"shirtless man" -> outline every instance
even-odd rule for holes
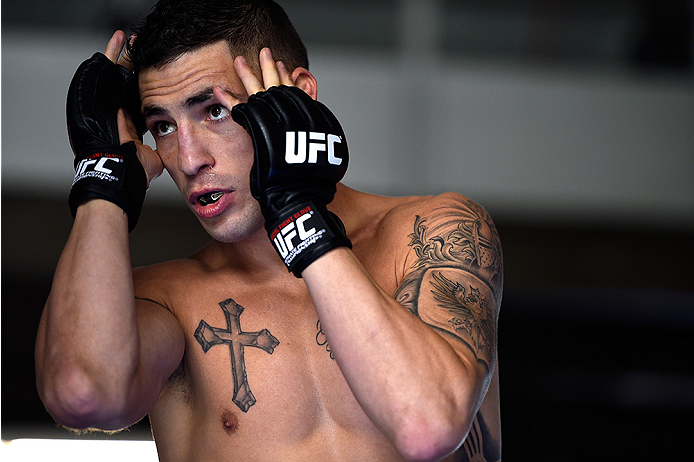
[[[87,69],[67,103],[82,104],[77,122],[68,122],[78,165],[71,201],[76,219],[56,271],[37,337],[36,358],[38,391],[50,414],[68,428],[124,429],[148,414],[161,461],[297,461],[500,460],[499,396],[496,363],[496,326],[502,286],[501,248],[493,223],[480,206],[453,192],[434,197],[380,197],[359,192],[338,183],[349,161],[343,132],[328,110],[316,103],[317,83],[300,51],[299,40],[280,8],[269,4],[272,20],[264,22],[265,13],[232,17],[233,1],[160,1],[128,47],[132,63],[120,58],[120,66],[135,66],[141,104],[136,110],[123,96],[122,111],[105,116],[95,111],[115,93],[101,89]],[[190,257],[131,270],[127,232],[137,221],[137,199],[164,168],[173,177],[187,204],[214,240]],[[78,176],[89,171],[116,171],[114,158],[129,157],[139,159],[143,170],[129,164],[122,193]],[[326,131],[307,161],[290,163],[289,138],[320,129]],[[110,122],[112,145],[106,146],[79,117]],[[215,28],[235,27],[246,24],[245,43],[214,38]],[[156,152],[138,141],[138,108],[155,139]],[[116,63],[126,40],[119,30],[108,43],[104,56]],[[147,62],[144,57],[158,42],[173,53]],[[121,69],[110,75],[127,90],[129,74]],[[294,244],[300,251],[294,262],[283,258]],[[108,74],[103,55],[93,58]]]

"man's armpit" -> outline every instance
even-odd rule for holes
[[[135,297],[136,300],[141,300],[151,302],[155,304],[160,306],[170,312],[172,311],[166,306],[162,303],[155,300],[151,298],[136,296]]]
[[[422,274],[417,303],[417,314],[425,323],[439,330],[450,334],[470,350],[478,362],[483,363],[488,370],[492,370],[496,343],[496,313],[494,296],[487,285],[475,277],[457,268],[430,268]]]

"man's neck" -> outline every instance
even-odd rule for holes
[[[274,250],[267,236],[265,229],[261,227],[258,231],[241,241],[226,243],[212,240],[192,257],[202,261],[214,270],[227,269],[251,272],[264,272],[280,270],[287,271]]]

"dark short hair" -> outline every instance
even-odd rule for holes
[[[160,0],[140,24],[134,27],[135,40],[129,44],[127,51],[136,73],[145,68],[160,67],[173,61],[183,54],[225,40],[233,56],[243,55],[251,66],[258,66],[258,54],[263,47],[270,47],[275,60],[283,62],[290,71],[298,67],[308,68],[308,58],[306,48],[283,8],[273,1],[265,0]]]

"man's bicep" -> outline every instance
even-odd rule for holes
[[[445,338],[459,353],[473,359],[489,373],[493,370],[496,356],[496,334],[498,311],[495,296],[488,284],[466,271],[459,268],[448,266],[429,267],[413,274],[400,288],[396,294],[397,300]]]
[[[178,367],[182,359],[185,346],[184,332],[178,320],[166,307],[152,299],[141,297],[137,297],[138,324],[140,331],[141,372],[143,381],[150,387],[155,388],[157,396],[170,376]]]
[[[417,315],[426,323],[441,333],[458,350],[462,347],[472,353],[477,362],[485,366],[488,371],[492,370],[494,364],[496,341],[496,313],[494,297],[488,286],[475,277],[457,268],[438,267],[429,269],[422,274],[421,287],[417,302]]]
[[[496,350],[496,327],[502,287],[502,259],[499,238],[493,223],[484,210],[472,201],[457,195],[448,195],[441,198],[429,214],[415,216],[409,243],[411,254],[409,266],[395,295],[397,300],[447,339],[456,350],[475,360],[490,372],[494,366]]]

